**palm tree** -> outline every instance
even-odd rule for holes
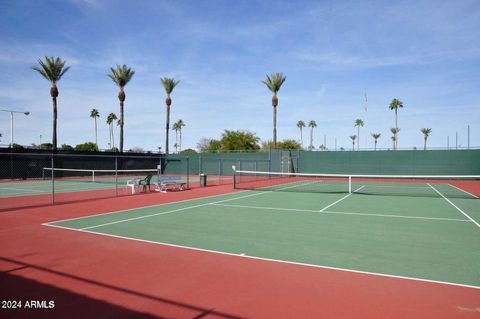
[[[392,141],[394,142],[393,147],[396,151],[397,147],[397,139],[398,139],[397,137],[400,130],[400,128],[396,127],[395,128],[391,128],[390,130],[393,135]]]
[[[124,116],[124,103],[126,96],[124,90],[124,88],[128,83],[131,79],[135,73],[135,71],[129,68],[125,64],[121,66],[117,65],[115,69],[110,67],[111,74],[106,75],[111,78],[114,83],[118,86],[120,90],[118,96],[120,103],[120,152],[123,152],[124,136],[124,123],[125,125]]]
[[[371,135],[374,139],[374,146],[375,144],[374,148],[376,151],[378,139],[379,138],[381,137],[381,134],[379,133],[372,133]]]
[[[389,106],[390,110],[394,110],[395,112],[395,127],[397,130],[397,135],[400,130],[398,128],[398,124],[397,119],[398,121],[398,116],[397,114],[398,108],[403,108],[403,102],[395,98],[394,98],[390,104]],[[395,142],[394,149],[396,149],[398,145],[398,137],[399,136],[395,135]]]
[[[309,150],[313,150],[313,129],[318,126],[317,125],[315,121],[313,120],[312,120],[308,123],[308,127],[312,128],[311,129],[310,136],[310,143]]]
[[[176,122],[172,125],[172,129],[175,131],[176,135],[174,147],[175,147],[175,151],[178,152],[178,145],[179,147],[178,140],[178,132],[180,129],[180,127],[178,121]]]
[[[273,148],[276,148],[277,140],[277,132],[276,128],[277,122],[277,111],[278,99],[277,94],[285,80],[286,80],[286,76],[283,75],[283,73],[272,73],[270,76],[266,75],[266,80],[262,81],[268,88],[273,94],[272,100],[273,112]]]
[[[53,124],[52,145],[52,149],[55,150],[57,149],[57,99],[59,92],[57,87],[57,83],[65,73],[69,70],[69,66],[65,67],[66,61],[62,61],[60,57],[54,58],[52,55],[51,57],[45,56],[44,60],[39,59],[38,62],[40,65],[40,67],[32,67],[32,69],[38,72],[46,79],[51,82],[51,86],[50,93],[52,98],[53,110]]]
[[[301,144],[303,150],[303,128],[306,127],[305,122],[301,120],[297,122],[297,126],[300,130],[301,136]]]
[[[100,117],[99,112],[97,109],[93,108],[90,113],[90,117],[94,119],[95,125],[95,142],[97,146],[97,151],[98,149],[98,143],[97,126],[97,118],[99,118]]]
[[[113,127],[113,122],[118,119],[115,113],[110,113],[107,117],[106,123],[109,125],[109,136],[111,150],[115,148],[114,138]]]
[[[161,78],[161,82],[164,88],[167,95],[167,97],[165,101],[166,105],[166,134],[165,149],[165,153],[168,154],[169,152],[169,136],[170,114],[170,106],[172,101],[171,100],[170,95],[173,90],[180,81],[176,80],[173,78]]]
[[[424,150],[426,150],[427,142],[428,137],[432,130],[431,128],[422,128],[421,131],[424,135]]]
[[[357,150],[359,150],[360,140],[360,127],[363,127],[364,125],[364,124],[363,120],[359,119],[358,118],[355,122],[354,127],[357,127],[358,129],[358,139]]]
[[[357,137],[356,135],[351,135],[350,137],[352,140],[352,151],[354,151],[355,147],[354,148],[355,144],[355,141]]]
[[[179,126],[179,149],[181,153],[182,147],[182,129],[185,125],[185,124],[181,119],[177,121],[177,122]]]

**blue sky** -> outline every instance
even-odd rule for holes
[[[45,143],[51,139],[51,101],[48,82],[30,68],[44,55],[63,57],[71,67],[59,83],[58,142],[72,145],[94,140],[94,124],[88,113],[94,107],[100,111],[99,130],[99,146],[106,149],[108,141],[107,113],[119,111],[117,88],[106,75],[112,65],[126,64],[137,72],[126,88],[125,117],[125,149],[138,146],[149,151],[165,145],[165,95],[159,77],[173,77],[181,81],[172,94],[172,122],[181,118],[186,124],[183,131],[183,148],[194,147],[201,138],[219,138],[224,129],[242,129],[254,132],[263,140],[271,139],[272,123],[271,94],[261,82],[271,72],[282,72],[288,77],[279,93],[278,120],[278,139],[299,138],[297,120],[315,120],[318,125],[314,132],[314,144],[317,148],[327,136],[327,147],[351,146],[349,135],[356,134],[355,119],[360,118],[366,122],[360,133],[360,148],[373,147],[372,131],[382,133],[378,147],[391,147],[389,128],[394,127],[394,113],[387,108],[393,97],[403,100],[405,107],[399,111],[399,147],[422,147],[421,127],[433,128],[429,143],[433,147],[445,147],[448,135],[453,146],[457,131],[460,145],[467,146],[467,127],[470,123],[471,146],[480,146],[480,1],[241,1],[129,1],[91,0],[45,1],[0,0],[0,66],[4,74],[0,79],[0,108],[31,111],[30,117],[15,115],[15,142],[22,144],[39,143],[40,133]],[[0,113],[1,144],[8,144],[10,138],[8,113]],[[368,112],[364,110],[364,90],[368,95]]]

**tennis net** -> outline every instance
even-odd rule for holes
[[[420,197],[431,197],[464,198],[478,199],[480,195],[480,176],[472,175],[386,175],[360,175],[338,174],[316,174],[248,171],[235,171],[233,182],[234,189],[245,190],[319,193],[349,193],[373,195],[409,196]]]
[[[126,184],[128,180],[142,179],[149,175],[153,175],[151,182],[157,182],[159,173],[158,169],[140,169],[124,170],[82,169],[60,168],[43,168],[42,173],[43,179],[52,179],[52,174],[56,181],[84,182],[91,183],[123,184]]]

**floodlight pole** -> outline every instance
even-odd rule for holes
[[[0,111],[5,112],[9,112],[10,114],[11,123],[10,124],[10,146],[13,150],[13,137],[14,119],[14,113],[18,113],[23,114],[27,116],[31,113],[27,111],[25,112],[11,110],[1,109]]]

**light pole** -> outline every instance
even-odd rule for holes
[[[1,109],[0,111],[5,112],[9,112],[11,117],[10,132],[10,146],[13,150],[13,130],[14,124],[13,126],[14,117],[14,113],[18,113],[23,114],[27,116],[31,113],[27,111],[25,112],[11,110]]]

